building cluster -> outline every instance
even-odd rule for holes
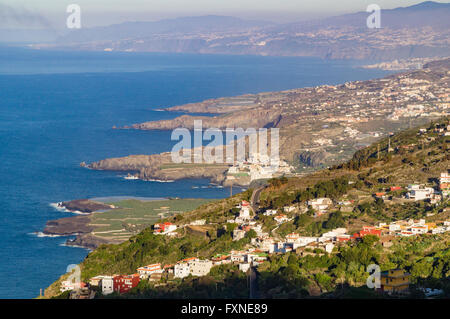
[[[233,231],[233,240],[236,241],[244,238],[246,233],[251,230],[255,231],[257,235],[263,235],[262,229],[262,225],[258,224],[254,218],[255,216],[252,208],[249,202],[244,200],[235,208],[239,208],[239,213],[234,219],[230,219],[226,221],[229,223],[237,224],[237,227]]]
[[[437,234],[446,232],[450,231],[450,221],[445,221],[439,225],[435,223],[426,223],[424,219],[416,221],[410,219],[406,221],[399,221],[393,222],[389,224],[385,223],[379,223],[379,225],[375,227],[372,227],[373,231],[376,231],[378,236],[405,236],[405,237],[423,234]]]
[[[309,207],[315,211],[315,215],[316,217],[321,215],[327,212],[329,208],[333,205],[333,201],[331,199],[327,198],[316,198],[318,199],[313,199],[308,201],[307,204]]]
[[[71,280],[65,280],[67,281],[62,281],[61,284],[60,291],[62,292],[69,291],[69,299],[92,299],[95,297],[95,293],[93,290],[89,289],[89,285],[83,282],[74,282]]]
[[[160,281],[163,275],[171,276],[175,278],[184,278],[190,276],[204,276],[210,273],[212,267],[229,263],[237,265],[241,271],[246,272],[252,267],[257,267],[268,258],[268,254],[294,252],[302,256],[306,255],[326,252],[332,253],[335,246],[347,241],[357,241],[368,235],[373,235],[379,237],[383,246],[388,246],[393,238],[399,236],[406,237],[425,234],[438,234],[450,231],[450,220],[438,223],[427,222],[423,219],[417,220],[402,220],[389,223],[380,223],[376,226],[363,226],[359,232],[349,234],[346,228],[337,228],[317,236],[302,236],[296,233],[291,233],[282,239],[272,237],[262,230],[262,225],[258,223],[250,203],[244,200],[236,207],[240,210],[235,218],[227,221],[238,225],[233,231],[233,240],[240,240],[252,229],[256,235],[251,237],[251,244],[245,250],[219,254],[209,259],[201,259],[194,257],[181,260],[172,265],[163,266],[159,263],[138,267],[136,274],[126,275],[121,274],[110,276],[102,275],[91,278],[88,284],[82,282],[76,283],[66,280],[61,283],[60,292],[70,291],[70,297],[76,299],[84,299],[93,298],[95,293],[90,287],[99,287],[105,296],[114,292],[121,294],[127,293],[139,284],[140,280]],[[406,290],[409,284],[409,275],[399,270],[391,270],[382,274],[382,291],[389,292],[401,292]],[[406,188],[408,192],[406,197],[413,200],[422,200],[433,199],[437,191],[433,188],[420,185],[410,185]],[[333,201],[328,198],[317,198],[307,202],[308,206],[316,211],[316,216],[325,213],[333,206]],[[154,234],[171,235],[176,234],[177,226],[169,222],[154,224]],[[447,198],[449,189],[450,179],[450,172],[442,172],[439,178],[439,195]],[[278,225],[290,220],[287,216],[274,209],[269,209],[261,214],[268,216],[272,216]],[[291,213],[299,209],[295,206],[285,206],[282,210],[286,213]],[[392,192],[403,190],[402,186],[393,186],[388,190]],[[206,220],[195,220],[190,225],[204,225]],[[343,206],[352,205],[352,201],[341,201],[336,204]],[[386,193],[376,193],[376,197],[383,197]]]
[[[425,200],[431,202],[429,203],[435,204],[441,201],[446,198],[450,196],[450,186],[449,188],[450,174],[447,172],[442,172],[439,179],[439,184],[437,188],[432,187],[421,184],[411,184],[406,187],[406,193],[405,198],[410,200],[417,201],[421,201]],[[374,194],[375,197],[384,199],[388,199],[388,193],[384,192],[378,192]],[[394,186],[387,190],[391,192],[402,191],[404,188],[400,186]]]
[[[247,179],[247,184],[250,184],[251,181],[261,179],[268,179],[285,175],[290,174],[294,171],[293,167],[286,162],[282,160],[277,161],[277,165],[273,165],[270,161],[270,157],[266,155],[256,154],[251,156],[245,161],[237,163],[229,168],[226,173],[226,182],[233,182],[243,177]]]
[[[107,295],[116,292],[120,294],[128,293],[131,289],[137,286],[141,280],[160,281],[164,274],[177,278],[184,278],[190,276],[204,276],[209,274],[212,267],[227,264],[233,264],[238,266],[239,270],[246,272],[252,267],[257,267],[267,259],[269,254],[294,252],[302,256],[320,253],[332,253],[336,245],[353,240],[359,240],[365,236],[372,235],[380,237],[383,244],[389,243],[394,236],[409,236],[425,234],[437,234],[450,231],[450,221],[446,221],[439,225],[435,223],[427,223],[422,219],[417,221],[411,220],[405,221],[397,221],[389,224],[380,222],[378,226],[363,226],[362,230],[352,235],[348,234],[347,228],[336,228],[317,237],[311,236],[302,236],[296,233],[290,233],[283,239],[276,239],[265,233],[251,239],[251,245],[245,250],[238,251],[233,250],[228,253],[218,254],[210,259],[201,259],[194,257],[181,260],[176,263],[163,266],[159,263],[152,264],[138,268],[136,274],[107,276],[102,275],[91,278],[88,286],[84,283],[73,284],[68,281],[62,282],[61,291],[71,290],[77,295],[73,298],[93,298],[88,287],[99,287],[103,295]],[[409,274],[401,273],[396,269],[382,274],[381,292],[397,293],[405,291],[409,285]],[[389,280],[398,275],[398,280]]]
[[[431,187],[427,187],[423,185],[411,184],[412,185],[408,185],[407,189],[408,191],[405,198],[410,199],[415,201],[428,200],[435,202],[441,200],[442,197],[441,197],[440,193],[433,188]]]

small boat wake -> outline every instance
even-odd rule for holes
[[[146,181],[149,181],[153,182],[166,183],[172,183],[175,181],[173,180],[162,180],[152,179],[150,179]]]
[[[69,244],[66,242],[62,242],[64,243],[60,243],[59,246],[62,247],[79,248],[87,250],[90,252],[93,250],[80,245]]]
[[[91,213],[85,213],[80,211],[74,210],[70,210],[63,206],[61,201],[57,203],[50,203],[49,206],[50,206],[56,210],[62,212],[71,213],[81,215],[88,215]]]
[[[62,212],[71,212],[71,211],[64,207],[61,202],[57,202],[59,203],[50,203],[49,205],[56,210]]]
[[[62,237],[68,237],[66,236],[60,235],[46,234],[40,231],[36,231],[38,232],[33,232],[28,234],[34,236],[41,238],[47,237],[51,238]]]

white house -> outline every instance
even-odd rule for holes
[[[263,214],[265,216],[271,216],[277,214],[277,210],[275,209],[270,209],[266,210]]]
[[[189,263],[190,273],[194,276],[203,276],[208,274],[213,265],[212,261],[208,260],[195,260],[190,262]]]
[[[311,208],[315,210],[320,212],[324,212],[328,209],[331,204],[332,206],[332,200],[328,198],[316,198],[318,199],[314,199],[307,202],[307,205],[311,206]]]
[[[254,238],[254,243],[258,246],[260,250],[270,252],[268,253],[273,253],[274,251],[274,242],[273,238],[269,237],[261,237],[257,238]]]
[[[157,263],[158,264],[153,264],[138,268],[137,271],[139,274],[141,279],[146,278],[155,273],[162,273],[163,271],[161,267],[161,264]]]
[[[445,184],[450,183],[450,174],[447,172],[442,172],[440,176],[440,184]]]
[[[245,221],[243,220],[246,220],[251,219],[250,210],[251,208],[250,203],[244,200],[239,206],[238,204],[238,208],[240,208],[240,210],[239,215],[237,219]]]
[[[190,267],[188,263],[179,263],[174,265],[174,277],[177,278],[182,278],[187,277],[190,273]]]
[[[274,219],[278,224],[280,224],[288,221],[288,219],[286,215],[282,214],[275,216]]]
[[[421,200],[430,199],[434,193],[434,189],[429,187],[424,187],[420,185],[409,185],[407,189],[410,191],[406,194],[407,198],[417,201]]]
[[[401,226],[397,224],[393,223],[389,225],[389,231],[393,232],[397,231],[400,231],[401,230]]]
[[[424,234],[428,232],[428,227],[426,226],[412,226],[410,230],[413,234],[417,235],[418,234]]]
[[[302,247],[314,242],[317,242],[317,237],[299,237],[295,243],[294,244],[294,249],[296,249],[298,247]]]

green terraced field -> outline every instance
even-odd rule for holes
[[[152,225],[162,218],[165,218],[177,214],[193,210],[204,204],[213,201],[210,199],[174,199],[147,201],[142,201],[133,199],[116,202],[109,202],[119,208],[103,212],[97,212],[91,215],[91,224],[95,227],[93,234],[100,237],[119,240],[128,238],[143,229]]]

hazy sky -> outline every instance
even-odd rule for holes
[[[365,11],[368,4],[375,3],[386,9],[416,4],[424,1],[410,0],[0,0],[0,27],[43,27],[50,26],[57,29],[64,27],[67,16],[66,7],[70,4],[77,4],[81,6],[83,26],[105,25],[127,21],[146,21],[190,15],[203,15],[207,14],[230,15],[246,18],[271,20],[278,22],[288,22],[332,15],[336,14],[360,11]]]

